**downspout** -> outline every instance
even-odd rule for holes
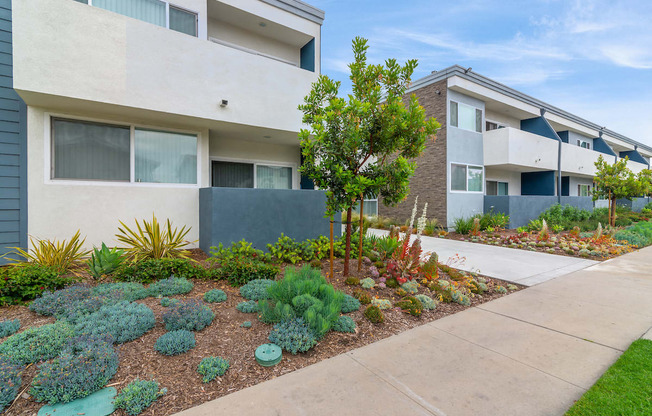
[[[558,141],[558,155],[557,178],[557,192],[558,202],[561,206],[561,184],[562,180],[561,175],[562,146],[563,141],[549,122],[545,117],[546,110],[542,107],[540,110],[541,117],[547,125],[552,132],[553,132],[555,137]]]

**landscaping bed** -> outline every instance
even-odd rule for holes
[[[181,355],[165,356],[156,352],[153,347],[158,337],[166,332],[161,316],[166,309],[159,298],[152,297],[135,301],[151,308],[156,317],[156,324],[152,330],[135,340],[116,346],[119,356],[118,371],[108,384],[120,390],[136,378],[147,380],[154,379],[168,392],[141,414],[145,415],[169,415],[284,374],[434,320],[468,308],[456,303],[440,303],[434,311],[424,310],[420,317],[412,316],[396,308],[383,310],[385,321],[381,324],[372,324],[363,316],[364,306],[358,311],[348,314],[357,324],[356,332],[350,334],[331,331],[313,348],[307,352],[294,355],[284,352],[282,362],[274,367],[265,368],[257,364],[253,354],[256,347],[268,341],[271,326],[258,321],[255,314],[246,314],[236,310],[236,305],[243,300],[237,287],[232,287],[224,281],[191,279],[195,287],[187,294],[170,297],[176,299],[201,299],[205,293],[212,289],[222,289],[227,295],[227,301],[207,304],[215,314],[213,322],[207,327],[196,333],[196,347]],[[38,315],[24,306],[11,306],[0,309],[4,320],[21,319],[21,330],[54,322],[54,318]],[[230,360],[230,367],[226,374],[209,383],[203,383],[197,369],[199,362],[207,356],[220,356]],[[21,395],[6,415],[34,415],[43,404]],[[343,260],[337,259],[332,285],[350,295],[361,288],[345,284],[342,275]],[[373,288],[365,291],[372,296],[396,300],[395,290],[390,288]],[[504,295],[491,291],[471,297],[471,305],[476,305]],[[36,375],[37,366],[33,364],[23,374],[22,392]],[[352,277],[364,278],[368,276],[366,269],[358,273],[355,259],[352,263]],[[486,279],[490,288],[504,283],[494,279]],[[322,274],[328,276],[328,261],[322,260]],[[418,292],[433,295],[423,284]],[[253,324],[249,330],[240,326],[247,320]],[[127,414],[119,409],[115,414],[121,416]],[[203,253],[195,252],[195,258],[201,258]],[[442,271],[441,278],[448,277]],[[281,267],[294,267],[286,264]]]

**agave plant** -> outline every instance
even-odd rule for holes
[[[182,249],[191,243],[183,238],[189,233],[190,229],[184,225],[181,229],[173,228],[169,219],[166,220],[165,228],[162,228],[154,214],[151,222],[142,221],[142,227],[137,219],[135,229],[130,228],[121,221],[121,225],[118,229],[120,233],[115,235],[118,240],[126,245],[124,249],[128,257],[133,261],[139,261],[145,259],[176,258],[189,258],[189,252]]]
[[[108,275],[117,269],[124,261],[124,251],[117,248],[109,249],[103,242],[101,249],[95,248],[90,258],[87,263],[89,267],[90,273],[95,279],[100,279],[104,276]]]
[[[30,236],[30,244],[31,248],[27,250],[19,247],[12,247],[12,251],[7,254],[8,256],[15,255],[22,257],[16,258],[6,257],[15,266],[25,265],[25,262],[39,264],[37,265],[54,267],[58,269],[63,273],[67,272],[81,265],[84,259],[91,251],[82,249],[86,239],[81,239],[79,229],[69,241],[63,240],[54,240],[40,239]]]

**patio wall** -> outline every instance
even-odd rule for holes
[[[199,247],[207,253],[211,247],[221,243],[226,246],[243,239],[253,244],[255,248],[266,251],[266,244],[276,242],[282,233],[298,241],[329,235],[329,220],[324,217],[326,196],[324,191],[306,190],[246,189],[236,188],[214,188],[200,188],[199,197]],[[340,227],[335,226],[335,236],[339,236]]]
[[[484,212],[486,213],[491,211],[504,213],[510,215],[510,221],[509,228],[515,228],[527,225],[529,221],[536,218],[545,210],[558,202],[558,196],[484,196]],[[561,196],[561,205],[571,205],[581,209],[593,210],[593,202],[591,197],[567,197]]]

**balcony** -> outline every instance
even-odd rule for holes
[[[53,109],[71,109],[79,112],[122,113],[149,111],[168,116],[175,115],[288,131],[298,131],[301,127],[301,114],[296,107],[310,91],[311,83],[317,80],[317,74],[269,58],[191,36],[70,0],[22,0],[14,3],[14,87],[28,104]],[[228,106],[223,108],[218,103],[228,99]]]
[[[613,159],[612,157],[593,150],[566,143],[562,143],[562,172],[588,176],[594,176],[596,172],[595,164],[601,154],[605,160]]]
[[[483,137],[484,159],[485,166],[517,167],[535,170],[557,170],[558,141],[514,128],[508,127],[484,132]]]

